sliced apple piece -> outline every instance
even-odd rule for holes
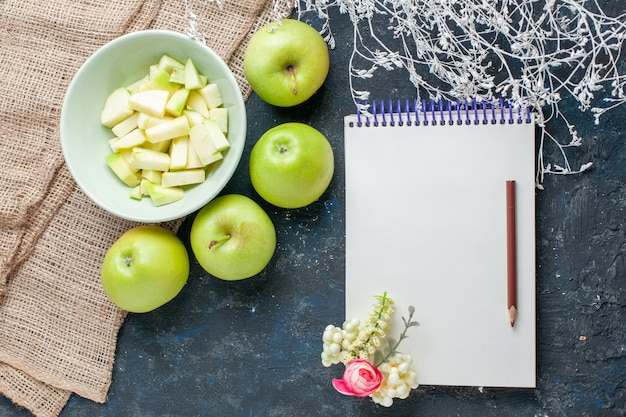
[[[145,130],[149,128],[166,122],[175,118],[170,116],[165,116],[162,118],[151,116],[140,112],[137,121],[138,127]]]
[[[168,148],[169,149],[171,144],[171,140],[167,140],[165,141],[158,142],[156,143],[152,143],[147,141],[143,144],[140,146],[143,148],[153,150],[159,152],[168,152]]]
[[[144,129],[148,128],[146,126],[147,122],[151,119],[153,119],[153,117],[141,112],[138,112],[137,124],[139,128]],[[160,120],[161,119],[155,118],[156,120]]]
[[[191,141],[189,139],[187,149],[187,160],[186,164],[185,169],[189,169],[200,168],[204,167],[205,165],[199,157],[197,153],[192,145]]]
[[[163,172],[154,170],[143,169],[141,172],[141,177],[153,183],[161,185],[162,177]]]
[[[185,76],[184,65],[182,69],[178,68],[173,68],[170,74],[170,77],[169,82],[179,84],[184,86],[185,82]]]
[[[183,70],[185,68],[184,64],[167,54],[163,54],[160,59],[158,64],[158,68],[169,73],[172,73],[174,69]]]
[[[101,124],[109,128],[111,128],[122,121],[133,115],[134,110],[130,105],[130,101],[131,93],[125,88],[121,87],[113,91],[107,98],[103,109],[101,113]]]
[[[194,111],[198,113],[204,118],[209,118],[210,115],[208,106],[201,94],[194,90],[190,92],[187,102],[187,106]]]
[[[146,141],[146,137],[143,130],[137,128],[132,131],[111,144],[111,148],[114,152],[118,152],[122,149],[128,149],[142,145]]]
[[[137,169],[141,169],[163,171],[168,171],[170,163],[170,158],[169,154],[139,147],[135,147],[132,151],[129,162],[130,166]]]
[[[143,196],[142,193],[140,184],[138,184],[130,189],[129,194],[130,198],[137,200],[141,200]]]
[[[209,114],[209,119],[216,121],[223,133],[226,134],[228,131],[228,109],[222,107],[210,109]]]
[[[210,109],[219,108],[223,103],[221,92],[218,85],[214,83],[209,83],[201,89],[199,91],[200,94],[204,99]]]
[[[155,206],[160,206],[172,203],[181,200],[184,196],[184,191],[182,188],[174,187],[165,187],[146,181],[144,186],[148,193]]]
[[[205,85],[193,62],[191,58],[188,58],[185,64],[184,72],[185,88],[190,89],[188,90],[201,89]]]
[[[176,187],[200,183],[204,182],[205,178],[205,170],[201,168],[196,169],[191,169],[187,170],[175,171],[164,172],[162,176],[162,187]]]
[[[187,165],[186,165],[185,169],[203,168],[218,161],[223,159],[223,154],[220,152],[216,152],[209,157],[205,159],[206,164],[200,159],[190,140],[188,147]]]
[[[118,137],[121,137],[129,133],[134,129],[138,127],[138,120],[140,113],[136,112],[133,115],[122,121],[111,128],[112,132]]]
[[[180,88],[180,85],[175,83],[170,82],[170,73],[164,70],[157,69],[156,73],[152,74],[150,78],[150,82],[146,85],[146,89],[153,90],[166,90],[171,94]]]
[[[204,118],[204,117],[194,110],[187,109],[183,111],[183,115],[185,115],[188,119],[188,120],[190,127],[192,127],[203,122]]]
[[[116,175],[116,176],[128,186],[133,187],[139,184],[141,180],[139,176],[133,171],[129,165],[119,153],[110,153],[105,158],[105,162],[109,167]]]
[[[149,128],[145,130],[145,134],[148,141],[152,143],[155,143],[181,136],[189,135],[190,127],[186,116],[180,116],[173,119]]]
[[[203,124],[207,130],[210,138],[214,145],[217,151],[223,152],[230,148],[230,144],[219,126],[216,121],[209,119],[203,121]]]
[[[147,90],[145,91],[141,91],[131,95],[128,102],[131,109],[144,113],[150,116],[162,118],[164,117],[166,104],[169,98],[170,94],[167,90]]]
[[[206,165],[204,166],[208,166],[223,159],[223,154],[220,152],[215,152],[215,153],[211,155],[211,156],[208,160]]]
[[[169,150],[170,158],[170,170],[177,170],[184,169],[187,164],[188,144],[189,140],[188,136],[183,136],[172,139]]]
[[[131,94],[134,94],[135,92],[140,91],[143,87],[143,86],[149,82],[150,78],[149,74],[142,78],[132,83],[125,88],[129,90]]]
[[[149,196],[148,189],[148,184],[150,184],[152,182],[144,178],[142,178],[139,186],[140,186],[141,193],[143,197],[148,196]],[[160,183],[159,183],[155,185],[160,185]]]
[[[172,95],[168,101],[166,105],[166,112],[175,116],[181,116],[182,113],[186,106],[190,91],[186,88],[182,88],[175,91]]]
[[[148,74],[150,79],[153,79],[157,74],[160,71],[158,67],[158,64],[154,64],[149,67],[149,72]]]
[[[118,152],[122,158],[126,161],[129,166],[129,168],[134,172],[136,172],[141,171],[130,166],[130,162],[129,164],[130,158],[130,156],[132,152],[132,148],[127,148],[129,149],[122,149]]]
[[[195,126],[190,130],[189,134],[190,142],[197,154],[199,159],[202,161],[203,165],[207,165],[211,162],[212,155],[218,151],[210,137],[209,131],[203,123]]]

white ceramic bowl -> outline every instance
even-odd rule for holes
[[[76,74],[69,87],[64,100],[60,123],[61,144],[66,164],[81,190],[97,205],[112,214],[125,219],[148,223],[158,223],[183,217],[203,207],[225,187],[239,164],[244,147],[246,134],[246,117],[245,106],[238,83],[229,68],[217,54],[205,45],[180,33],[158,30],[146,30],[132,33],[122,36],[105,45],[88,58]],[[193,186],[186,190],[183,200],[158,207],[147,197],[139,201],[129,198],[129,188],[118,179],[105,163],[104,157],[111,152],[108,141],[115,135],[100,123],[100,115],[107,97],[116,88],[128,85],[147,74],[150,65],[157,63],[164,53],[184,62],[188,57],[193,60],[200,73],[208,77],[210,82],[217,83],[222,94],[224,105],[229,111],[229,128],[228,137],[231,147],[224,155],[224,159],[211,168],[204,183]]]

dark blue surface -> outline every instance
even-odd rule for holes
[[[595,166],[585,174],[567,177],[547,176],[544,191],[537,193],[537,389],[490,389],[443,387],[421,387],[389,410],[375,405],[368,399],[343,397],[331,388],[330,379],[340,376],[341,367],[323,368],[320,360],[322,331],[327,324],[340,325],[344,319],[344,261],[343,116],[354,111],[348,87],[348,61],[351,50],[351,26],[346,16],[335,15],[333,25],[338,45],[331,53],[331,71],[325,85],[313,99],[294,109],[271,108],[253,95],[248,102],[248,142],[239,169],[223,193],[241,193],[252,197],[264,207],[276,225],[278,248],[269,266],[259,276],[241,282],[224,282],[207,275],[192,257],[192,271],[188,284],[173,302],[149,314],[130,314],[121,329],[108,402],[100,405],[73,395],[60,417],[87,416],[264,416],[351,416],[614,417],[626,415],[626,300],[625,227],[626,139],[623,132],[626,110],[623,106],[609,114],[600,126],[594,126],[590,113],[579,116],[575,103],[565,103],[563,109],[576,117],[579,132],[585,139],[581,148],[570,151],[574,167],[591,160]],[[312,124],[330,139],[336,155],[336,172],[331,186],[318,202],[299,210],[278,209],[263,202],[251,187],[247,171],[250,148],[265,130],[287,120]],[[371,85],[372,98],[412,97],[415,92],[402,73],[389,73],[385,85]],[[1,416],[30,416],[1,397]],[[189,249],[190,215],[178,233]],[[554,130],[554,134],[567,138],[567,131]]]

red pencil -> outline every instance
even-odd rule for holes
[[[508,296],[507,305],[511,327],[514,326],[517,313],[517,301],[516,264],[516,221],[515,184],[515,180],[506,180],[506,187],[507,234],[507,290]]]

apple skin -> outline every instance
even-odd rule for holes
[[[210,274],[217,278],[228,281],[242,280],[258,274],[266,267],[275,252],[276,244],[276,233],[273,223],[265,211],[254,201],[248,197],[237,194],[228,194],[218,197],[210,202],[198,212],[191,226],[190,237],[191,248],[200,265]]]
[[[282,19],[281,24],[275,22],[267,24],[258,30],[251,38],[245,52],[243,67],[246,78],[254,91],[265,101],[270,104],[281,107],[289,107],[297,105],[309,99],[323,85],[329,70],[329,57],[328,48],[323,38],[314,28],[303,22],[291,19]]]
[[[136,226],[122,234],[114,244],[108,250],[102,262],[101,275],[101,280],[104,291],[112,302],[122,309],[136,313],[145,313],[153,310],[172,300],[182,289],[187,281],[190,270],[188,253],[183,243],[173,232],[160,226],[152,225]]]
[[[252,185],[259,195],[268,202],[276,206],[287,209],[304,207],[319,199],[331,182],[334,171],[334,155],[331,145],[323,134],[311,126],[296,122],[289,122],[274,127],[265,132],[253,147],[250,156],[249,169]]]

